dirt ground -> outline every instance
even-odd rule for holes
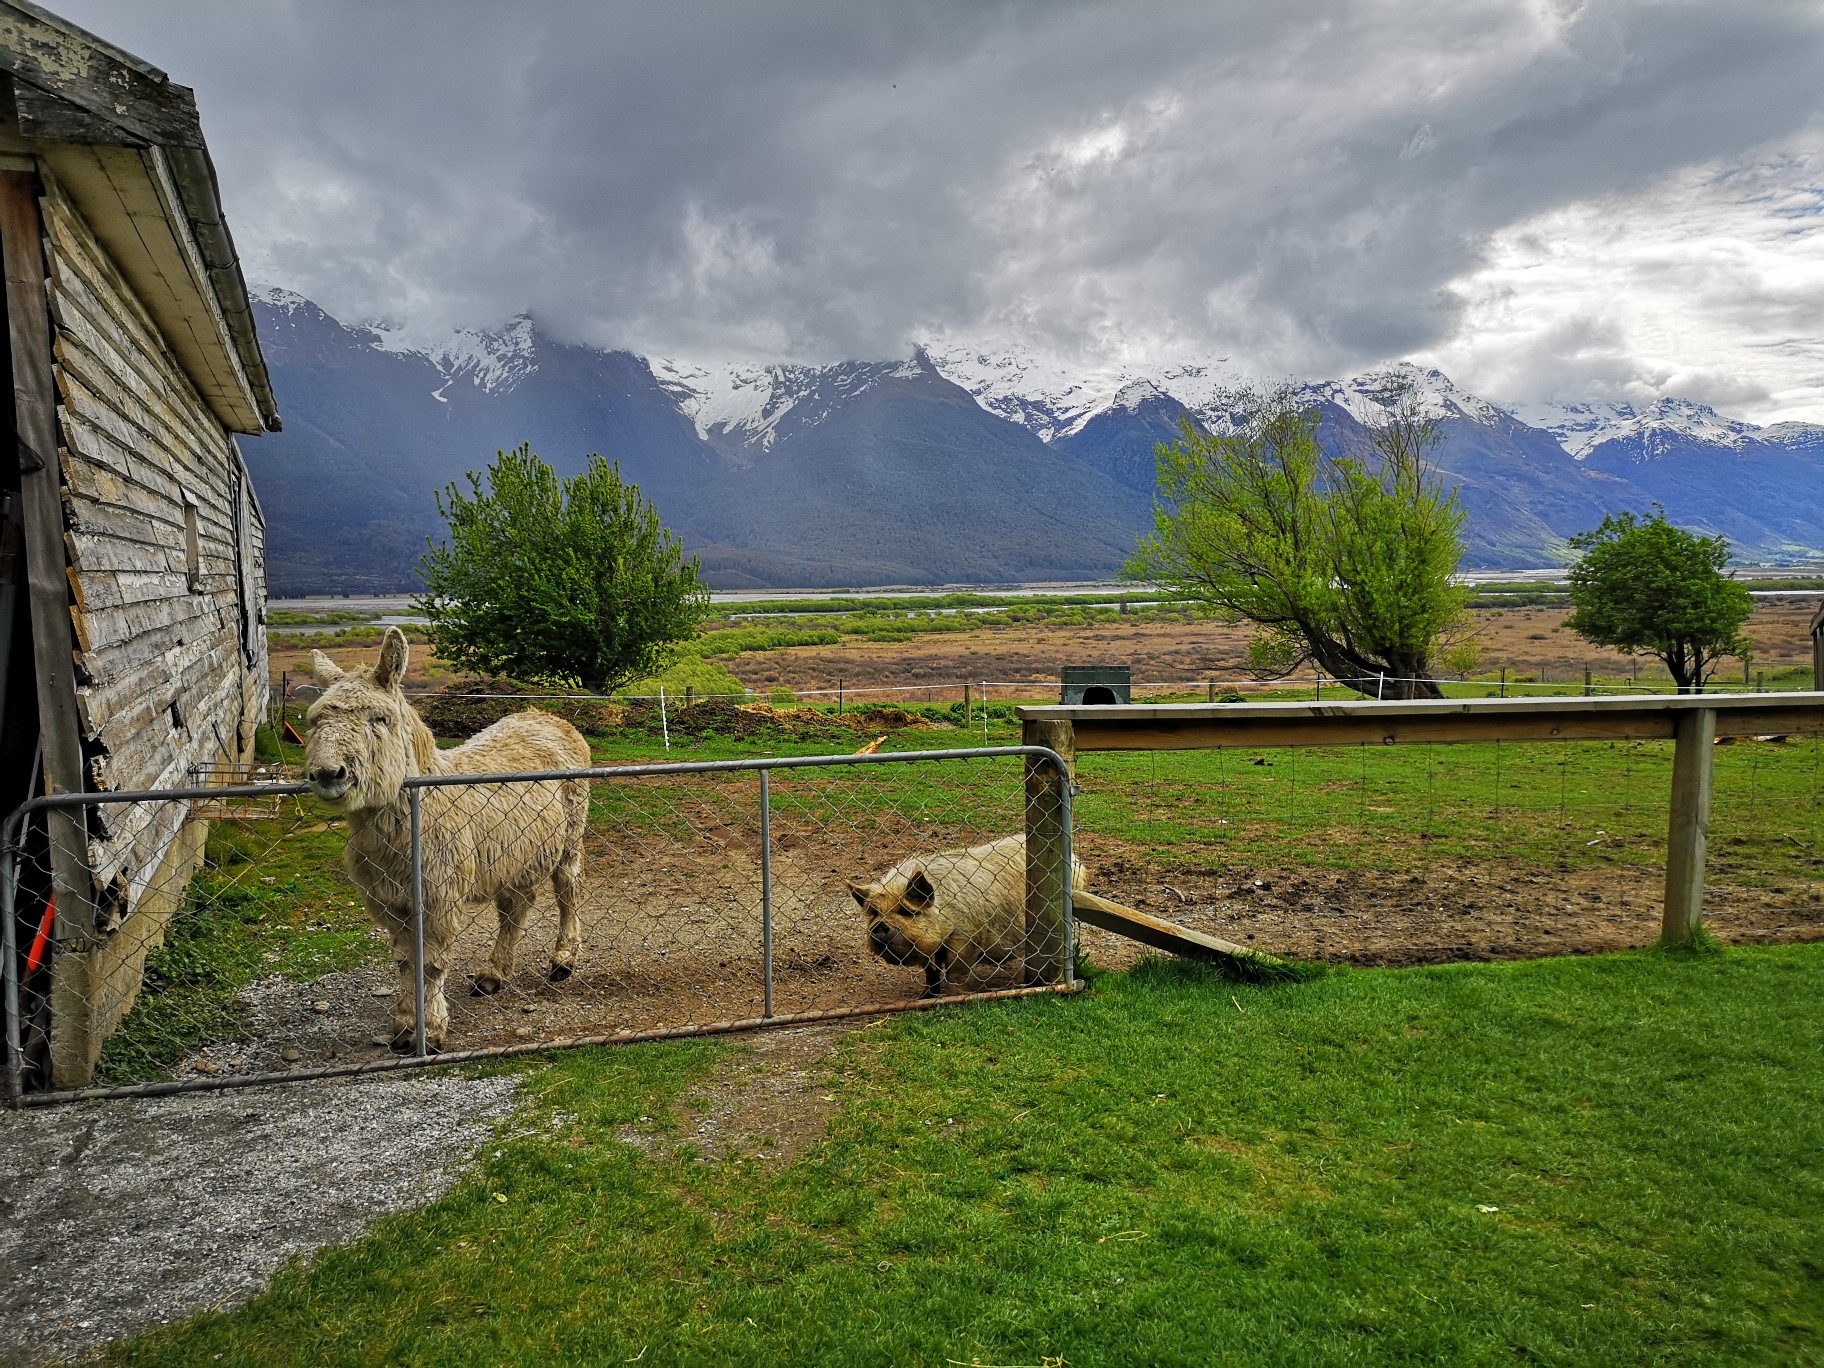
[[[1241,680],[1250,628],[1210,622],[1152,622],[1135,620],[1061,630],[1037,624],[983,628],[965,633],[932,633],[901,642],[872,642],[848,638],[834,645],[744,654],[733,663],[733,672],[749,687],[763,692],[779,685],[802,691],[835,690],[840,679],[845,691],[892,690],[901,701],[951,701],[960,697],[963,682],[1018,682],[1054,680],[1063,664],[1127,664],[1139,685],[1156,685]],[[1507,666],[1514,677],[1546,671],[1547,681],[1580,682],[1586,663],[1600,677],[1627,677],[1636,666],[1646,675],[1647,663],[1593,648],[1562,626],[1568,609],[1542,607],[1474,612],[1475,636],[1482,649],[1481,673]],[[1816,596],[1794,595],[1759,599],[1745,632],[1754,644],[1755,669],[1770,672],[1811,662],[1807,622],[1817,608]],[[275,685],[284,671],[294,684],[308,678],[310,650],[286,646],[281,636],[272,637],[271,667]],[[408,688],[443,688],[453,678],[425,647],[414,648]],[[328,653],[342,665],[373,659],[375,647],[334,648]],[[1736,662],[1726,662],[1716,681],[1719,688],[1741,683]]]
[[[908,701],[949,701],[959,697],[963,681],[1018,682],[1056,679],[1064,664],[1126,664],[1138,686],[1241,680],[1251,628],[1210,622],[1166,623],[1136,620],[1067,630],[1032,624],[959,634],[933,633],[903,642],[870,642],[847,638],[839,644],[742,655],[734,670],[747,686],[763,691],[781,685],[798,690],[834,689],[839,677],[848,692],[891,688]],[[1514,677],[1546,671],[1547,681],[1580,682],[1587,663],[1598,676],[1626,677],[1637,664],[1645,676],[1645,663],[1593,648],[1562,625],[1568,609],[1545,607],[1475,612],[1476,637],[1482,648],[1481,673],[1507,666]],[[1814,596],[1759,600],[1746,632],[1755,645],[1755,668],[1768,671],[1811,662],[1807,622],[1817,606]],[[1731,678],[1735,662],[1726,662],[1717,686],[1727,688]]]

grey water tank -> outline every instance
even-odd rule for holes
[[[1066,705],[1127,704],[1131,702],[1131,666],[1067,666],[1062,668],[1060,703]]]

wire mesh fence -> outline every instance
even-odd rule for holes
[[[1079,852],[1096,872],[1096,889],[1205,933],[1294,957],[1370,965],[1400,965],[1592,952],[1651,944],[1662,931],[1673,741],[1613,741],[1091,752],[1077,756]],[[1730,739],[1715,746],[1704,904],[1705,925],[1726,942],[1824,939],[1824,743],[1817,736]],[[1133,953],[1117,941],[1085,928],[1082,940],[1092,961],[1119,964]]]
[[[500,781],[463,775],[410,781],[386,812],[340,813],[294,783],[37,801],[11,819],[0,887],[6,898],[9,1081],[27,1102],[109,1090],[137,1092],[393,1067],[404,1061],[670,1034],[1068,985],[1069,905],[1059,896],[1035,917],[1028,887],[1060,893],[1069,858],[1068,786],[1032,781],[1059,764],[1047,751],[998,749],[626,766]],[[123,830],[167,833],[118,857],[131,891],[102,917],[67,892],[95,886]],[[1026,845],[1030,814],[1038,809],[1063,840]]]

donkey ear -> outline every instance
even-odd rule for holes
[[[928,911],[935,903],[935,889],[924,869],[919,869],[910,876],[902,903],[910,911],[921,912]]]
[[[375,672],[375,684],[384,689],[397,689],[404,675],[409,658],[409,648],[403,632],[396,627],[390,627],[385,634],[378,663]]]
[[[320,650],[312,650],[312,673],[314,682],[321,688],[327,688],[342,677],[345,672]]]

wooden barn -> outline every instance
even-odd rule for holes
[[[0,254],[4,261],[11,437],[0,445],[0,778],[0,811],[11,812],[33,794],[185,787],[200,773],[248,762],[267,700],[263,519],[234,436],[278,429],[279,420],[192,92],[140,60],[23,0],[0,0]],[[88,1081],[103,1043],[135,999],[148,950],[158,944],[201,856],[205,828],[185,802],[167,802],[54,814],[28,827],[14,914],[27,1077],[65,1087]]]

